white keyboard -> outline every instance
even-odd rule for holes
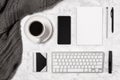
[[[52,55],[52,72],[55,73],[79,73],[77,72],[82,73],[99,73],[103,72],[104,60],[104,53],[102,52],[53,52]]]

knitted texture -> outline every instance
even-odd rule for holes
[[[29,14],[31,14],[35,12],[42,11],[48,8],[52,7],[60,1],[62,0],[0,0],[0,80],[11,80],[12,78],[15,74],[17,70],[19,65],[20,65],[22,58],[22,42],[21,35],[20,24],[20,20],[25,16]]]

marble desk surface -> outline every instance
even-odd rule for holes
[[[50,14],[51,17],[49,18],[53,19],[54,18],[53,23],[57,23],[56,22],[56,18],[52,17],[52,16],[56,16],[57,14],[61,14],[65,12],[63,11],[68,11],[64,14],[70,14],[75,18],[75,7],[86,6],[98,6],[103,7],[104,11],[105,12],[105,7],[108,6],[110,7],[113,6],[115,7],[115,32],[113,35],[110,31],[110,29],[109,30],[109,37],[106,39],[105,35],[106,31],[106,20],[104,16],[103,33],[103,45],[101,46],[77,46],[76,43],[76,22],[74,18],[72,24],[73,27],[72,28],[72,44],[68,46],[61,46],[57,45],[57,35],[56,26],[54,26],[54,33],[51,39],[45,44],[35,44],[33,43],[25,36],[23,27],[24,27],[25,22],[28,18],[29,16],[26,17],[22,20],[21,25],[23,44],[23,54],[22,63],[19,68],[16,74],[12,80],[120,80],[120,0],[64,0],[55,7],[52,9],[37,13],[36,14]],[[54,51],[104,51],[105,53],[105,59],[104,72],[95,74],[93,73],[76,73],[56,74],[51,72],[51,52]],[[33,72],[33,53],[31,52],[37,52],[35,51],[46,52],[48,53],[48,72],[43,72],[39,73]],[[108,74],[108,51],[111,50],[113,51],[113,72],[112,74]],[[53,13],[54,11],[54,15]],[[104,14],[105,17],[105,13]],[[46,15],[48,16],[50,15]],[[53,24],[55,25],[57,24]],[[109,27],[110,28],[110,25]]]

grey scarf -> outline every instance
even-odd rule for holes
[[[62,0],[0,0],[0,80],[11,80],[13,76],[14,76],[17,69],[21,62],[22,56],[22,43],[20,27],[20,20],[25,16],[29,14],[33,14],[32,13],[44,10],[53,6],[60,1]]]

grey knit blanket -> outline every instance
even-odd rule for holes
[[[60,1],[62,0],[0,0],[0,80],[11,80],[15,74],[21,62],[22,58],[22,43],[20,27],[20,20],[25,16],[29,14],[31,14],[35,12],[42,11],[51,7],[52,7]]]

